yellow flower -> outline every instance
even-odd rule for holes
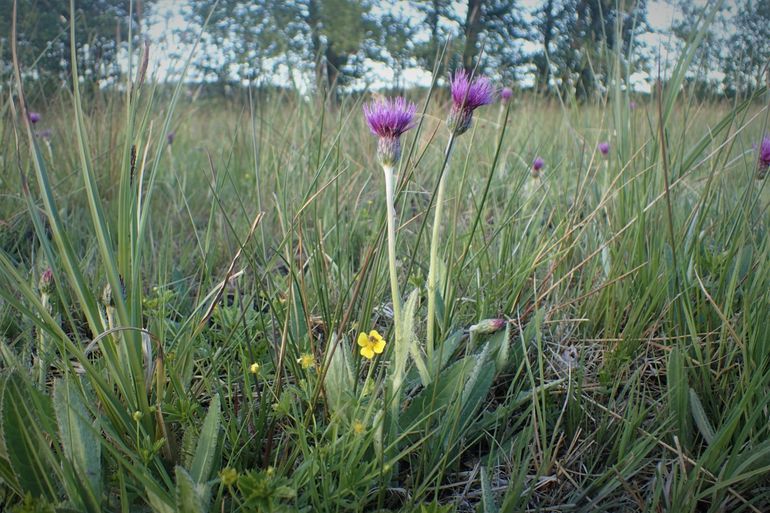
[[[256,363],[252,363],[249,369],[252,374],[258,374],[260,370],[260,366],[259,364],[255,362]]]
[[[308,353],[303,353],[297,361],[303,369],[307,369],[313,367],[315,364],[315,359],[313,355]]]
[[[365,430],[365,426],[362,422],[357,420],[352,424],[353,432],[357,435],[358,435],[362,434]]]
[[[368,335],[365,333],[360,333],[358,337],[357,342],[360,347],[360,354],[368,359],[373,359],[376,354],[381,354],[385,348],[386,342],[376,330],[371,330]]]

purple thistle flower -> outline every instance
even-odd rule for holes
[[[501,90],[500,96],[503,103],[507,103],[512,97],[513,93],[512,89],[508,87],[506,87]]]
[[[36,112],[30,112],[28,113],[29,121],[33,124],[34,124],[41,120],[42,117],[40,113]]]
[[[468,130],[471,124],[473,111],[482,106],[492,103],[494,95],[493,86],[487,77],[479,77],[471,81],[469,75],[461,69],[455,72],[454,76],[450,78],[450,86],[453,103],[447,122],[449,129],[456,135],[460,135]]]
[[[363,107],[364,115],[371,132],[379,137],[378,146],[378,157],[383,167],[393,167],[397,164],[401,154],[400,136],[414,126],[413,121],[417,106],[411,102],[407,102],[402,96],[394,99],[388,99],[376,100]]]
[[[51,138],[53,134],[53,132],[51,128],[46,128],[35,132],[35,135],[40,138],[46,141],[50,141]]]
[[[759,147],[759,150],[757,166],[757,179],[764,179],[770,166],[770,136],[765,136],[762,141]]]
[[[172,145],[174,141],[175,137],[175,131],[171,131],[167,133],[167,137],[166,135],[168,145]]]
[[[539,177],[540,172],[543,168],[545,166],[545,162],[543,158],[538,155],[533,161],[531,171],[531,175],[536,178]]]
[[[602,154],[602,155],[606,156],[608,155],[610,150],[610,146],[609,142],[602,142],[598,144],[598,149]]]

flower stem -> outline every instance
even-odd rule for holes
[[[391,403],[391,433],[393,437],[397,436],[397,421],[400,404],[400,391],[403,378],[407,349],[402,339],[401,314],[401,303],[396,266],[396,214],[394,205],[395,187],[395,179],[393,167],[383,166],[385,177],[387,216],[387,240],[391,293],[393,306],[394,338],[394,354],[391,378],[392,392],[390,399]]]
[[[394,204],[395,191],[394,176],[394,171],[392,167],[384,167],[386,195],[387,215],[387,240],[391,292],[393,307],[394,326],[395,326],[397,335],[401,310],[401,303],[396,266],[396,232],[395,228],[396,214]]]
[[[445,152],[444,159],[440,174],[435,209],[430,249],[430,261],[427,286],[428,296],[428,306],[426,352],[429,365],[433,366],[433,360],[435,329],[435,319],[436,315],[438,256],[440,225],[444,199],[444,195],[446,183],[446,173],[449,160],[454,143],[455,135],[453,132],[449,138]]]

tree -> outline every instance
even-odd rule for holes
[[[728,43],[726,15],[730,7],[723,3],[712,24],[704,28],[704,21],[711,7],[707,5],[698,5],[688,0],[677,0],[674,4],[681,13],[672,24],[671,33],[679,42],[680,51],[696,37],[700,31],[704,31],[702,42],[697,46],[692,65],[692,72],[687,76],[687,81],[696,95],[701,98],[720,94],[719,87],[719,78],[712,72],[722,69],[725,58],[722,51]]]
[[[72,66],[70,48],[70,27],[71,15],[68,2],[59,0],[18,0],[17,15],[17,45],[20,61],[26,69],[25,75],[30,79],[36,79],[49,85],[56,85],[70,80]],[[78,0],[75,4],[74,20],[75,26],[75,43],[79,71],[83,79],[95,83],[116,78],[121,72],[116,59],[128,33],[129,23],[133,23],[134,34],[138,32],[140,13],[128,13],[129,3],[121,0]],[[3,72],[10,72],[11,54],[11,36],[13,0],[0,0],[0,51],[6,67]]]
[[[221,80],[229,80],[235,77],[241,78],[244,66],[257,75],[273,71],[282,65],[289,69],[307,70],[312,67],[318,89],[333,89],[360,75],[367,48],[365,42],[374,35],[374,26],[368,1],[343,0],[298,0],[290,2],[277,2],[270,0],[221,0],[215,10],[208,28],[208,43],[212,48],[208,55],[216,55],[216,59],[203,60],[199,65],[206,73],[214,73]],[[200,23],[206,18],[216,2],[212,0],[204,0],[195,4],[190,14],[193,21]]]
[[[728,45],[729,58],[725,59],[725,88],[728,94],[748,95],[752,93],[764,83],[770,54],[770,41],[767,37],[767,28],[770,24],[770,0],[746,0],[740,5],[735,21],[735,34],[729,38]]]
[[[426,34],[430,34],[429,40],[418,49],[420,65],[429,70],[434,69],[434,61],[449,37],[455,38],[456,42],[449,50],[448,61],[452,64],[463,68],[470,73],[474,68],[479,72],[496,74],[503,79],[515,79],[517,66],[523,63],[521,45],[517,41],[526,37],[525,26],[516,0],[464,0],[458,3],[447,0],[420,0],[415,3],[418,10],[423,13],[422,26]],[[454,53],[459,53],[459,61],[454,61]],[[443,72],[443,68],[439,67],[439,73]]]
[[[618,2],[614,0],[548,0],[537,12],[540,20],[535,23],[534,40],[541,48],[533,57],[538,81],[544,87],[557,86],[565,92],[573,92],[580,98],[586,99],[608,84],[611,56],[616,51],[627,57],[636,36],[646,29],[646,0],[629,0]],[[632,70],[643,64],[639,59],[640,52],[634,52],[637,60],[623,63]]]

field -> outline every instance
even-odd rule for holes
[[[376,142],[361,111],[369,96],[346,96],[335,102],[285,92],[242,90],[229,99],[199,98],[146,83],[129,94],[28,96],[28,109],[43,116],[34,124],[27,122],[20,103],[4,95],[0,116],[0,393],[0,509],[11,511],[231,512],[244,511],[372,511],[463,512],[583,511],[708,512],[770,510],[770,243],[765,182],[758,179],[757,153],[768,117],[763,94],[744,102],[700,103],[674,77],[658,95],[633,98],[617,89],[595,104],[515,94],[511,102],[481,106],[447,158],[449,95],[440,87],[407,95],[418,104],[417,126],[402,136],[403,152],[395,177],[395,260],[389,265],[385,181]],[[381,354],[362,356],[357,339],[375,329],[387,341]],[[428,327],[430,257],[437,282],[434,327]],[[446,160],[446,188],[438,223],[434,219],[439,178]],[[531,164],[538,155],[545,163],[536,178]]]

